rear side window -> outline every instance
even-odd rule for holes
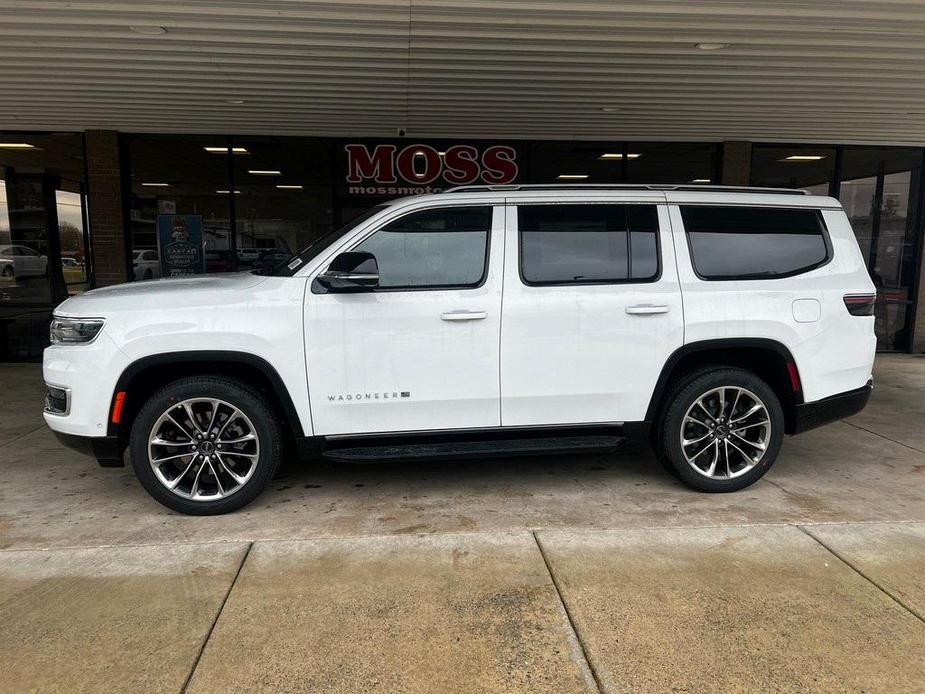
[[[805,272],[825,264],[832,257],[822,219],[819,211],[755,207],[681,206],[681,213],[688,239],[695,272],[703,279],[716,280],[773,278],[790,276]]]
[[[408,214],[389,223],[357,246],[354,250],[369,252],[376,256],[380,275],[379,289],[435,289],[476,287],[483,282],[487,267],[489,238],[492,216],[492,207],[458,207],[425,210]]]
[[[529,285],[585,284],[652,281],[659,275],[657,232],[658,228],[656,205],[564,204],[560,205],[522,205],[518,207],[521,273],[524,282]]]

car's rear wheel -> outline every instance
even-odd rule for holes
[[[682,380],[670,394],[657,432],[657,441],[662,459],[683,482],[699,490],[711,492],[723,492],[740,490],[752,484],[764,475],[776,459],[783,439],[784,417],[778,397],[764,381],[751,372],[736,368],[716,367],[699,371]]]
[[[281,449],[280,429],[269,404],[260,393],[233,379],[214,376],[201,376],[178,380],[157,391],[141,408],[132,427],[130,444],[132,463],[137,477],[148,492],[163,505],[179,512],[196,515],[222,514],[240,508],[254,499],[271,481],[279,464]]]

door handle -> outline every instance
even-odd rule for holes
[[[453,311],[445,312],[441,313],[440,318],[445,321],[465,321],[486,319],[487,315],[487,311],[455,310]]]
[[[665,305],[640,304],[627,307],[625,310],[626,313],[632,315],[650,315],[667,313],[669,310],[669,306]]]

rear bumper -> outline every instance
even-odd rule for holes
[[[855,390],[837,394],[817,401],[807,403],[796,406],[795,424],[793,433],[798,434],[832,422],[846,418],[859,412],[867,405],[872,389],[872,380],[867,385]]]
[[[79,436],[52,430],[59,442],[66,447],[86,455],[94,456],[101,467],[124,467],[124,462],[123,456],[124,450],[117,436],[93,437]]]

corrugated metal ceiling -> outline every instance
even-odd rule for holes
[[[300,0],[190,0],[183,2],[0,0],[0,128],[64,130],[98,128],[151,132],[215,132],[261,134],[390,135],[405,127],[410,137],[449,136],[699,140],[738,139],[794,141],[925,143],[925,3],[920,0],[729,1],[648,0],[637,2],[541,2],[466,0],[339,0],[319,3]],[[165,27],[162,35],[135,34],[129,26]],[[697,42],[727,43],[727,48],[710,51],[697,49]]]

